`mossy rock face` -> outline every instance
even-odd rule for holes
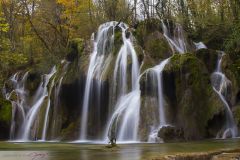
[[[62,140],[75,140],[79,138],[79,133],[78,129],[79,131],[79,126],[78,122],[74,122],[70,123],[67,127],[68,128],[64,128],[61,132],[61,136]]]
[[[214,72],[217,66],[218,59],[219,53],[217,51],[209,49],[199,49],[201,50],[197,50],[195,53],[198,59],[199,59],[204,63],[208,70],[210,74]]]
[[[153,126],[157,123],[158,111],[158,102],[156,97],[150,96],[146,96],[146,95],[141,97],[141,102],[140,115],[139,132],[139,136],[141,141],[146,141],[148,140],[148,136],[151,130],[151,126]]]
[[[235,121],[239,129],[240,129],[240,105],[236,105],[238,106],[235,106],[233,110],[233,114],[235,119]]]
[[[145,48],[146,54],[147,54],[155,60],[158,61],[162,59],[166,59],[166,58],[170,57],[172,51],[171,50],[171,49],[166,41],[164,37],[160,32],[156,31],[148,36],[146,41],[145,44]]]
[[[42,79],[41,74],[40,72],[39,74],[39,72],[35,70],[31,70],[28,75],[27,80],[25,85],[27,90],[29,91],[29,95],[33,96],[34,95],[36,91],[39,86],[39,83],[40,85]]]
[[[1,94],[0,97],[0,126],[1,130],[0,135],[0,139],[7,139],[9,138],[9,134],[11,122],[12,114],[12,107],[10,102],[5,100],[2,96]]]
[[[118,54],[116,53],[118,53],[120,49],[123,44],[122,34],[122,30],[118,25],[116,28],[115,26],[114,33],[114,45],[113,54],[116,55]]]
[[[145,43],[147,38],[149,34],[154,32],[156,31],[160,31],[160,32],[162,31],[161,22],[160,20],[156,19],[147,19],[149,20],[145,20],[140,22],[136,25],[136,29],[133,33],[136,38],[138,42],[141,46],[145,47]]]
[[[207,70],[203,62],[199,60],[192,54],[184,54],[182,55],[174,55],[166,66],[163,72],[163,78],[165,99],[167,103],[169,108],[165,108],[166,112],[171,109],[171,113],[167,118],[169,122],[178,128],[183,128],[184,134],[184,138],[187,140],[196,139],[200,139],[209,136],[207,132],[208,124],[215,116],[224,112],[224,108],[223,104],[220,99],[213,90],[211,84],[210,79],[210,75]]]
[[[174,127],[172,126],[164,126],[159,130],[158,134],[158,138],[159,136],[162,140],[163,139],[164,142],[170,142],[183,141],[184,139],[184,133],[183,129]]]
[[[207,26],[203,28],[202,27],[198,28],[198,30],[191,35],[192,39],[198,41],[203,41],[204,45],[205,43],[208,48],[209,48],[217,50],[223,50],[224,48],[224,41],[229,37],[231,30],[229,26],[225,22],[224,24],[212,25]]]
[[[67,57],[66,57],[68,61],[72,62],[73,61],[80,56],[81,56],[82,53],[84,49],[84,43],[83,39],[79,38],[75,38],[75,39],[70,40],[69,44]]]
[[[222,71],[224,72],[226,76],[231,82],[231,86],[228,90],[227,98],[228,102],[232,104],[232,105],[236,105],[240,100],[240,96],[239,98],[238,96],[240,92],[240,84],[239,77],[236,66],[234,66],[234,65],[230,58],[228,54],[224,54],[224,55],[222,59],[222,63],[221,68],[222,66]]]

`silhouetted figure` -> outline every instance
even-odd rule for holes
[[[116,125],[117,124],[113,123],[112,128],[111,126],[108,132],[108,136],[109,142],[111,146],[116,146]]]

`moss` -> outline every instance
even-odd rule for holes
[[[152,96],[148,95],[144,94],[146,95],[141,95],[141,105],[140,112],[139,135],[141,140],[143,141],[147,141],[148,139],[148,134],[149,134],[151,130],[151,126],[152,126],[158,122],[155,121],[157,121],[158,107],[156,107],[158,103],[156,98]]]
[[[236,122],[238,127],[240,127],[240,106],[239,105],[237,106],[233,109],[234,119],[235,117],[235,122]]]
[[[195,54],[196,54],[197,58],[201,60],[206,66],[209,72],[210,73],[214,72],[215,69],[217,65],[218,57],[218,52],[214,50],[208,49],[199,49],[201,50],[197,50]]]
[[[157,62],[149,56],[147,54],[144,58],[142,67],[141,68],[141,72],[143,72],[148,69],[151,68],[157,64]]]
[[[138,61],[140,62],[141,65],[141,63],[144,59],[144,55],[142,47],[139,45],[138,46],[135,42],[134,47],[134,48],[138,57]]]
[[[122,33],[122,29],[120,27],[116,27],[114,31],[115,32],[114,35],[114,43],[113,54],[116,55],[118,54],[116,53],[118,53],[120,49],[123,44]]]
[[[223,24],[209,25],[205,27],[201,28],[203,27],[198,28],[196,32],[194,33],[195,35],[190,36],[192,37],[194,41],[203,41],[205,45],[209,48],[217,50],[224,50],[224,43],[226,39],[228,39],[229,36],[231,31],[230,28],[231,27],[227,24],[225,23]]]
[[[164,59],[170,57],[172,53],[171,48],[170,48],[168,43],[164,37],[160,32],[156,31],[157,32],[154,32],[147,37],[145,44],[145,48],[146,54],[153,58],[154,60],[158,61],[162,59]]]
[[[73,140],[75,136],[77,139],[77,135],[78,136],[76,131],[78,131],[79,127],[78,129],[78,124],[77,122],[73,122],[69,124],[67,128],[63,129],[62,128],[61,135],[62,139],[65,140]]]
[[[238,70],[233,62],[230,58],[229,54],[225,54],[222,59],[222,66],[221,66],[223,71],[228,79],[231,81],[231,85],[228,89],[227,97],[226,97],[229,102],[231,102],[232,105],[235,105],[238,100],[238,99],[237,95],[240,89],[240,78]]]
[[[0,122],[10,125],[12,114],[12,107],[10,102],[5,100],[4,99],[0,97]]]
[[[67,60],[71,62],[75,60],[77,58],[82,55],[84,49],[84,45],[83,41],[84,43],[83,39],[79,38],[75,38],[75,39],[70,40],[68,48]]]
[[[161,26],[161,21],[157,19],[149,19],[142,21],[137,24],[136,29],[133,33],[136,38],[138,42],[141,46],[145,47],[145,43],[147,38],[149,34],[154,32],[156,31],[160,31],[160,32],[162,31]]]
[[[171,89],[171,86],[176,86],[175,90],[176,100],[172,100],[172,99],[168,97],[168,101],[176,101],[177,108],[175,107],[173,114],[177,114],[172,117],[177,117],[175,121],[179,127],[184,129],[185,139],[196,139],[203,138],[207,136],[207,132],[208,122],[217,114],[224,108],[219,98],[211,99],[216,94],[212,89],[210,81],[210,75],[207,70],[203,62],[202,62],[194,56],[194,54],[187,53],[182,55],[180,54],[173,56],[170,61],[167,65],[164,70],[165,74],[173,74],[174,84],[168,84]]]

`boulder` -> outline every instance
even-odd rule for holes
[[[182,128],[184,132],[184,137],[186,140],[193,139],[199,139],[208,137],[214,137],[217,133],[208,134],[208,126],[212,119],[213,120],[215,116],[222,115],[224,112],[224,106],[221,100],[215,92],[213,91],[210,80],[210,75],[207,70],[203,62],[196,57],[192,54],[187,54],[179,55],[179,54],[173,56],[170,61],[166,66],[163,72],[163,78],[165,99],[167,104],[166,113],[170,113],[167,118],[169,122],[178,128]],[[216,129],[220,131],[220,128]]]
[[[1,130],[0,135],[0,140],[4,140],[9,139],[10,130],[12,114],[12,107],[10,102],[5,100],[2,96],[2,94],[0,94],[0,126]]]
[[[200,49],[195,52],[196,57],[202,61],[205,65],[206,66],[208,71],[210,74],[214,72],[217,66],[217,64],[219,53],[217,51],[209,49]]]
[[[158,134],[158,138],[159,136],[162,140],[163,139],[164,142],[170,142],[183,141],[184,139],[184,133],[183,129],[174,127],[175,126],[164,126],[159,130]]]

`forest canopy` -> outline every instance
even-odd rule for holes
[[[218,49],[228,50],[234,55],[240,51],[235,48],[239,45],[239,30],[240,0],[149,0],[0,0],[0,46],[1,58],[5,54],[17,54],[23,59],[27,59],[28,64],[38,63],[42,59],[48,57],[62,58],[66,53],[70,41],[75,38],[80,38],[86,40],[90,38],[91,33],[93,33],[101,23],[112,20],[125,22],[131,27],[136,27],[142,20],[146,25],[153,22],[154,19],[168,19],[180,23],[192,38],[201,41],[208,42],[214,40],[213,35],[218,38],[219,44],[213,45],[219,47]],[[18,61],[20,58],[14,58]],[[0,59],[4,62],[3,58]]]

